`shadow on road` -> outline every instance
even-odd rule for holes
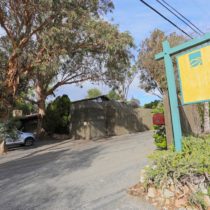
[[[28,176],[28,174],[42,170],[42,174],[49,178],[57,176],[62,171],[66,171],[71,172],[78,169],[85,167],[89,167],[94,159],[100,151],[99,147],[94,147],[89,149],[78,151],[73,151],[70,149],[66,149],[58,151],[50,151],[43,154],[39,154],[34,156],[28,155],[24,157],[4,163],[0,165],[0,181],[9,177],[10,178],[21,179]],[[37,173],[36,176],[40,176]],[[34,178],[34,174],[32,178]]]

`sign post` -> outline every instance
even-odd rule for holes
[[[205,50],[200,47],[200,50],[196,50],[191,53],[187,53],[177,58],[179,68],[179,73],[181,85],[183,104],[188,104],[190,99],[190,103],[196,103],[210,100],[210,92],[208,88],[210,87],[210,50]],[[163,42],[163,51],[155,56],[155,59],[158,60],[164,59],[166,72],[166,76],[168,88],[170,105],[171,114],[172,120],[173,133],[176,152],[180,152],[182,149],[182,134],[180,118],[178,103],[178,98],[176,88],[176,84],[172,59],[172,56],[202,45],[210,41],[210,33],[209,33],[200,38],[194,39],[175,47],[171,48],[167,40]],[[205,77],[207,78],[203,78],[203,81],[207,81],[205,83],[206,90],[203,89],[202,82],[199,81],[196,76],[190,78],[189,75],[197,75],[195,74],[201,75],[200,78]],[[198,69],[202,71],[208,70],[208,72],[204,72],[198,73],[187,71],[187,64],[192,68]],[[195,97],[192,91],[198,87],[202,90],[197,91],[197,96]],[[206,92],[202,95],[202,91]],[[185,100],[188,95],[187,102]],[[189,74],[187,76],[186,70]]]
[[[170,56],[170,46],[168,41],[164,41],[166,42],[163,42],[163,49],[165,53],[164,55],[164,59],[166,71],[166,75],[168,88],[170,105],[172,121],[173,133],[177,135],[174,135],[174,140],[176,151],[180,152],[182,148],[182,144],[181,142],[182,136],[182,132],[181,127],[179,110],[178,105],[178,101],[176,87],[174,71],[172,60],[172,59]]]

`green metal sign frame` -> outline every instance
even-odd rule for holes
[[[178,99],[177,95],[175,77],[174,73],[174,69],[172,59],[171,57],[184,51],[194,48],[198,46],[206,43],[210,41],[210,33],[206,33],[203,37],[194,39],[182,44],[172,48],[171,49],[170,45],[168,41],[164,41],[163,44],[163,52],[160,53],[155,55],[155,60],[160,60],[164,59],[165,64],[166,74],[168,89],[170,105],[172,122],[173,132],[175,147],[176,151],[179,152],[182,150],[182,134],[180,118],[178,103]]]

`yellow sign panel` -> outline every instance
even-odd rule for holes
[[[200,49],[192,51],[192,52],[181,55],[177,57],[181,87],[183,102],[183,104],[188,104],[198,102],[206,101],[210,100],[210,46],[207,46]]]

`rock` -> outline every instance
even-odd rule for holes
[[[156,206],[159,204],[156,202],[154,202],[153,205]]]
[[[195,176],[192,178],[192,182],[196,185],[197,185],[205,181],[205,176],[203,175],[198,175],[200,176]]]
[[[206,206],[210,208],[210,197],[208,195],[204,195],[204,201]]]
[[[162,195],[162,190],[161,189],[157,189],[157,195],[160,199]]]
[[[180,199],[176,199],[175,202],[175,206],[178,208],[182,208],[180,207],[186,206],[187,202],[187,198],[185,197],[184,197]]]
[[[195,207],[188,206],[187,205],[186,210],[197,210],[197,208]]]
[[[165,205],[169,206],[168,205],[170,204],[170,200],[168,199],[165,200]]]
[[[184,193],[187,194],[188,194],[190,190],[189,189],[186,185],[185,185],[183,189],[184,189]]]
[[[169,198],[174,196],[174,192],[169,191],[171,190],[165,189],[163,191],[163,195],[165,198]]]
[[[147,196],[151,198],[152,198],[156,197],[156,193],[157,193],[156,189],[152,187],[151,186],[148,190],[148,192]]]
[[[145,170],[143,168],[140,172],[140,183],[144,183],[145,181]]]
[[[165,203],[165,199],[163,198],[159,195],[158,194],[156,200],[160,203],[162,204]]]
[[[170,187],[170,191],[175,192],[175,186],[172,184]]]
[[[167,182],[168,185],[173,185],[174,184],[173,179],[169,178]]]
[[[208,191],[204,183],[201,183],[199,186],[200,191],[204,194],[207,195],[208,193]]]

